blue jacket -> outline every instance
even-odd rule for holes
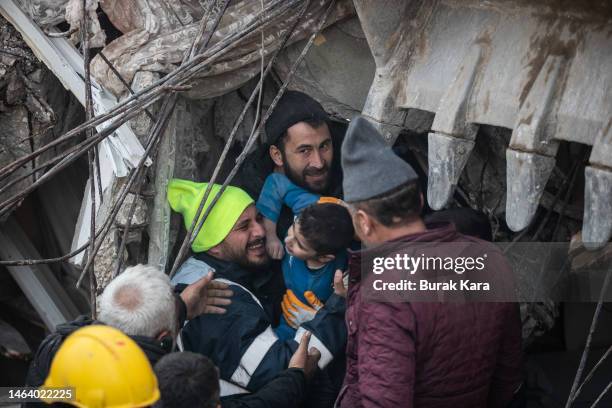
[[[298,344],[299,340],[307,330],[312,332],[310,345],[319,349],[322,356],[318,366],[324,369],[335,356],[343,354],[347,336],[344,320],[345,299],[334,294],[330,296],[324,308],[319,311],[313,320],[304,324],[296,333],[294,339],[282,341],[278,339],[273,327],[274,316],[278,311],[285,287],[275,287],[281,275],[270,270],[263,271],[248,270],[238,265],[219,260],[205,254],[196,254],[185,262],[172,280],[173,284],[190,284],[206,274],[211,266],[216,271],[215,279],[227,282],[233,291],[232,304],[227,307],[225,314],[205,314],[189,321],[184,326],[180,335],[183,349],[200,353],[212,359],[219,369],[221,379],[235,386],[231,391],[222,391],[222,395],[229,395],[243,389],[253,392],[259,389],[288,367],[288,363]]]
[[[321,196],[311,193],[303,188],[298,186],[289,180],[286,175],[278,173],[271,173],[266,179],[256,204],[257,210],[264,216],[277,224],[283,205],[288,206],[292,211],[294,215],[298,215],[306,207],[317,202]]]

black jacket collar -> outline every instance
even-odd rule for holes
[[[161,339],[157,339],[143,336],[130,336],[140,347],[144,352],[152,365],[155,365],[159,359],[161,359],[164,355],[168,354],[172,351],[173,345],[173,341],[171,336],[167,336]]]
[[[135,336],[128,336],[135,341],[145,353],[152,365],[153,365],[162,357],[172,351],[173,343],[171,336],[169,336],[160,340],[153,338],[142,336]],[[83,315],[78,317],[76,320],[59,325],[56,328],[56,332],[62,337],[62,341],[75,331],[83,327],[95,324],[105,324],[95,320],[93,320],[88,316]]]

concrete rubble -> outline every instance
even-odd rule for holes
[[[55,124],[57,116],[48,101],[53,91],[53,80],[48,78],[49,73],[44,64],[38,60],[13,27],[0,17],[0,88],[4,90],[0,98],[0,120],[2,124],[0,128],[0,161],[3,165],[9,163],[16,158],[31,152],[34,148],[49,141],[48,130]],[[26,178],[16,184],[0,195],[0,199],[8,197],[31,183],[31,179]]]

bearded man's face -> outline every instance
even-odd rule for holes
[[[282,166],[286,176],[294,183],[312,192],[322,194],[326,191],[329,186],[331,177],[331,168],[333,157],[333,147],[331,135],[326,122],[316,128],[304,122],[299,122],[289,128],[280,148],[282,160]]]
[[[234,225],[234,226],[223,242],[210,250],[211,255],[223,260],[236,263],[247,268],[259,268],[269,264],[269,257],[266,250],[266,238],[261,216],[253,204],[246,208]]]

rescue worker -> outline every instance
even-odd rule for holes
[[[62,403],[82,408],[114,408],[147,407],[153,405],[160,397],[157,379],[145,354],[132,339],[113,327],[101,325],[92,325],[78,329],[67,337],[56,353],[43,386],[50,388],[71,388],[70,395],[64,393],[67,397]],[[46,403],[61,402],[57,400],[45,399]]]
[[[234,185],[242,188],[252,197],[258,197],[268,175],[274,172],[286,175],[292,183],[314,194],[342,198],[342,173],[339,159],[341,143],[346,129],[345,123],[331,119],[320,104],[311,97],[301,92],[288,90],[283,95],[265,125],[267,139],[269,143],[263,145],[248,156],[234,180]],[[283,206],[277,225],[277,232],[282,241],[293,220],[293,212],[287,206]]]
[[[345,201],[349,203],[355,230],[365,248],[350,255],[348,302],[346,317],[349,332],[347,350],[347,372],[337,405],[341,407],[423,407],[434,408],[477,407],[506,407],[521,382],[521,323],[517,304],[471,301],[452,303],[434,301],[424,302],[389,302],[369,299],[367,294],[374,274],[362,274],[362,266],[374,257],[391,259],[398,247],[409,248],[420,243],[429,243],[428,248],[450,248],[441,244],[461,243],[459,255],[466,256],[488,253],[486,271],[504,276],[511,272],[499,249],[484,241],[459,234],[452,224],[425,225],[420,216],[423,199],[418,187],[418,178],[412,167],[394,154],[371,123],[358,116],[352,121],[342,146],[343,188]],[[451,255],[440,249],[442,257]]]
[[[269,259],[265,246],[265,233],[261,219],[250,196],[239,188],[228,186],[209,214],[192,245],[193,255],[180,267],[172,282],[176,284],[190,284],[214,268],[217,279],[227,284],[234,293],[224,315],[202,315],[187,322],[182,331],[181,338],[185,350],[198,352],[211,358],[219,368],[222,381],[221,396],[254,391],[259,389],[288,367],[289,361],[303,335],[308,331],[312,332],[311,345],[321,352],[320,368],[325,367],[337,355],[343,353],[346,340],[344,321],[345,300],[333,293],[312,320],[299,327],[294,339],[280,341],[272,329],[279,321],[272,316],[280,316],[281,300],[285,290],[282,275],[270,268]],[[168,200],[173,210],[182,214],[186,226],[190,226],[208,184],[175,179],[170,181],[168,188]],[[208,208],[213,198],[220,189],[220,185],[214,185],[203,210]]]
[[[179,297],[174,294],[169,279],[164,273],[153,267],[141,265],[126,268],[123,273],[110,282],[100,297],[99,323],[112,326],[131,336],[140,346],[153,364],[172,349],[178,329],[186,318],[191,318],[202,313],[224,313],[222,307],[230,303],[231,291],[227,289],[227,285],[220,282],[211,282],[212,274],[203,277],[185,289]],[[25,382],[26,386],[40,386],[48,374],[50,366],[54,356],[66,337],[81,328],[96,323],[88,316],[82,316],[74,321],[59,325],[55,332],[46,337],[39,347],[30,365]]]

